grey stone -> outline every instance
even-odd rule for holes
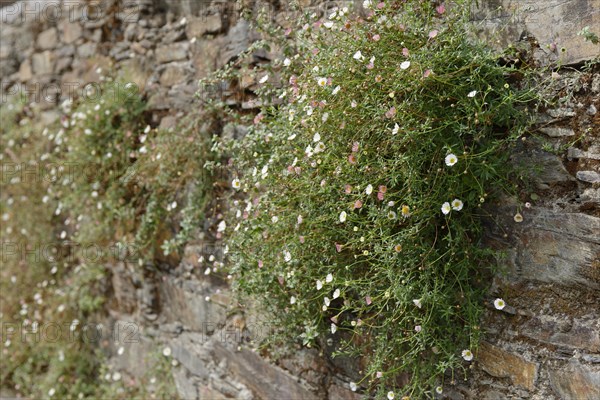
[[[188,56],[189,44],[187,43],[178,43],[165,46],[161,46],[157,48],[156,55],[157,62],[161,63],[165,63],[175,61],[185,60]]]
[[[593,104],[591,104],[586,111],[587,114],[592,116],[596,114],[597,113],[597,109],[595,105]]]
[[[62,34],[62,41],[67,44],[73,43],[82,38],[83,31],[81,25],[76,22],[69,22],[65,20],[60,26]]]
[[[38,35],[37,42],[37,46],[42,50],[49,50],[55,48],[58,44],[58,36],[56,28],[53,27],[44,31]]]
[[[550,109],[546,111],[548,114],[554,118],[562,118],[575,116],[576,114],[574,110],[569,108],[561,108],[557,109]]]
[[[219,342],[213,342],[211,354],[215,360],[227,360],[227,369],[229,373],[237,377],[239,381],[249,388],[256,397],[264,399],[300,399],[307,400],[319,398],[303,385],[299,383],[296,379],[280,368],[269,363],[254,352],[246,349],[235,351],[231,349]]]
[[[33,73],[37,75],[43,75],[52,74],[54,67],[54,61],[52,52],[48,51],[45,51],[41,53],[37,53],[33,54],[32,59],[32,65]]]
[[[177,84],[184,82],[190,74],[189,63],[174,63],[170,64],[165,68],[160,77],[160,84],[165,87],[171,87]]]
[[[600,182],[600,173],[599,173],[595,171],[577,171],[576,174],[577,179],[578,179],[585,182],[592,183],[596,183]]]
[[[88,42],[77,47],[77,53],[79,57],[84,58],[88,58],[92,56],[96,53],[97,45],[96,43]]]
[[[548,136],[553,137],[563,137],[574,136],[575,132],[571,128],[559,127],[544,127],[539,129],[540,131]]]
[[[551,387],[564,399],[591,400],[596,400],[600,398],[600,368],[593,369],[585,366],[577,362],[571,362],[566,367],[556,370],[549,371],[549,376]]]
[[[173,368],[172,373],[177,390],[180,399],[185,400],[196,400],[199,398],[198,389],[193,382],[184,369],[178,368]]]
[[[487,39],[488,43],[503,49],[525,37],[538,43],[540,48],[535,56],[544,64],[558,61],[563,64],[572,64],[591,59],[600,53],[600,46],[585,40],[576,34],[588,25],[590,31],[600,35],[600,15],[597,11],[597,2],[586,0],[573,0],[569,1],[559,0],[536,1],[526,0],[491,0],[478,3],[479,7],[473,10],[472,18],[480,30],[480,36]],[[556,45],[555,50],[550,46]]]

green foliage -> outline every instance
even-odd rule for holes
[[[436,10],[429,2],[408,1],[375,7],[368,19],[350,18],[339,11],[318,21],[309,16],[286,51],[289,59],[270,67],[287,83],[283,89],[264,88],[260,91],[265,99],[279,97],[285,103],[264,107],[245,139],[224,144],[233,161],[232,204],[226,227],[234,282],[242,296],[257,296],[283,333],[270,343],[299,341],[308,346],[325,346],[325,338],[335,338],[334,355],[363,356],[366,363],[359,384],[385,397],[388,392],[419,398],[434,396],[434,389],[444,384],[448,372],[464,367],[463,350],[475,351],[480,334],[479,323],[488,274],[494,269],[493,252],[481,246],[481,205],[495,195],[512,190],[508,160],[511,143],[522,134],[529,120],[522,108],[534,95],[508,83],[513,70],[500,66],[494,53],[466,36],[466,3]]]

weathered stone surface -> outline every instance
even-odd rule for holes
[[[60,26],[61,32],[61,38],[64,43],[70,44],[75,42],[83,36],[83,31],[81,26],[79,23],[75,22],[64,21]]]
[[[506,378],[510,378],[514,384],[520,386],[529,390],[533,390],[539,367],[537,364],[529,362],[519,356],[507,352],[498,347],[486,342],[482,342],[479,349],[478,358],[484,371],[495,377]]]
[[[551,137],[563,137],[574,136],[575,132],[571,128],[559,127],[542,127],[544,128],[540,128],[540,131],[547,135]]]
[[[580,350],[595,352],[600,349],[600,321],[593,315],[573,319],[572,321],[555,318],[542,318],[535,317],[524,322],[520,325],[519,330],[522,335],[540,342],[556,346],[571,351],[579,349]]]
[[[157,48],[156,55],[157,62],[161,63],[165,63],[174,61],[178,61],[186,59],[188,55],[189,43],[176,43],[166,46],[161,46]]]
[[[166,87],[171,87],[186,80],[188,76],[189,72],[189,67],[185,64],[173,63],[175,64],[168,65],[162,73],[160,77],[160,84]]]
[[[186,370],[179,368],[173,368],[172,373],[174,380],[180,399],[185,400],[198,400],[199,396],[198,392],[198,388],[194,385],[191,377],[187,374]]]
[[[593,288],[600,288],[600,275],[596,270],[592,261],[597,258],[600,253],[600,218],[584,214],[567,213],[541,208],[527,210],[522,212],[524,219],[522,223],[517,223],[512,220],[514,213],[507,209],[503,212],[505,219],[502,232],[497,231],[497,236],[503,236],[503,232],[510,231],[513,235],[511,240],[515,247],[514,260],[509,260],[513,270],[513,278],[555,283],[565,285],[583,285]],[[497,230],[493,228],[489,231]]]
[[[53,73],[54,63],[54,58],[52,52],[48,51],[45,51],[41,53],[37,53],[33,54],[32,59],[32,65],[33,73],[37,75],[45,75]]]
[[[58,36],[56,28],[51,28],[44,31],[38,35],[37,42],[37,46],[42,50],[48,50],[52,49],[56,47],[58,43]]]
[[[590,183],[596,183],[600,182],[600,173],[599,173],[595,171],[577,171],[576,176],[579,180]]]
[[[346,388],[340,384],[334,383],[329,387],[327,395],[327,400],[358,400],[363,399],[361,395],[355,392],[352,392],[346,384]]]
[[[22,83],[29,80],[33,77],[32,72],[32,68],[31,63],[29,59],[25,59],[21,64],[19,70],[19,79]]]
[[[237,352],[216,341],[213,347],[211,353],[215,359],[227,360],[227,368],[230,373],[235,376],[245,385],[250,389],[257,398],[266,399],[300,399],[304,400],[317,399],[317,396],[302,385],[285,371],[269,363],[253,352],[245,349]]]
[[[596,400],[600,398],[600,368],[593,369],[580,364],[577,362],[570,362],[567,366],[557,370],[551,370],[549,374],[550,379],[550,383],[555,392],[563,399],[592,400]]]
[[[218,57],[219,50],[223,43],[223,39],[220,38],[216,39],[204,39],[196,41],[191,47],[192,60],[194,68],[196,69],[196,78],[200,79],[206,77],[209,73],[214,71],[218,67],[216,61]]]
[[[535,56],[544,63],[555,61],[568,64],[575,63],[592,58],[600,53],[600,45],[596,45],[577,35],[584,27],[589,26],[590,31],[600,35],[600,10],[596,1],[582,0],[548,0],[543,2],[532,0],[490,0],[479,3],[479,9],[475,10],[473,14],[474,21],[482,26],[482,35],[488,39],[488,43],[492,43],[500,48],[504,48],[524,37],[538,42],[540,48]]]
[[[215,33],[220,31],[223,27],[222,23],[222,19],[221,15],[217,14],[212,15],[189,18],[186,28],[186,34],[188,39],[191,39],[195,37],[198,38],[202,36],[207,33]]]

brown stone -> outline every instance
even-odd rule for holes
[[[538,372],[538,365],[527,361],[521,357],[507,352],[487,342],[482,342],[479,347],[478,358],[484,371],[493,376],[501,378],[510,378],[514,384],[532,391],[535,387],[535,382]]]
[[[29,59],[25,59],[21,64],[19,70],[19,79],[22,83],[23,82],[30,80],[32,77],[32,68],[31,63]]]
[[[186,34],[189,40],[195,37],[198,38],[202,36],[207,33],[214,33],[219,32],[222,28],[222,24],[221,15],[217,14],[212,15],[189,18],[186,28]]]
[[[193,44],[191,48],[193,65],[196,70],[196,78],[202,79],[217,68],[216,61],[218,57],[220,46],[224,43],[220,37],[216,39],[202,39]]]
[[[572,362],[562,369],[549,371],[550,384],[560,397],[564,399],[591,400],[595,400],[600,399],[600,368],[596,367],[594,371],[591,367],[583,366],[577,362]]]
[[[156,54],[156,58],[159,63],[165,63],[174,61],[178,61],[186,59],[188,55],[189,43],[177,43],[175,44],[171,44],[167,46],[162,46],[157,49]]]
[[[359,400],[363,398],[360,394],[353,392],[349,389],[338,384],[333,384],[328,388],[328,393],[327,400]]]
[[[160,77],[160,84],[166,87],[171,87],[177,84],[185,81],[187,75],[184,67],[179,65],[169,65],[163,72]]]

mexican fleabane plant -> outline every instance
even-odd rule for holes
[[[531,93],[507,82],[514,71],[498,64],[496,55],[467,35],[466,1],[434,6],[429,2],[411,1],[366,3],[368,15],[360,19],[339,8],[320,17],[309,16],[303,28],[289,32],[295,45],[285,48],[286,57],[270,70],[282,76],[283,88],[264,90],[280,103],[264,107],[243,140],[229,142],[232,161],[230,212],[220,227],[228,242],[232,276],[239,293],[257,298],[289,341],[325,348],[333,339],[333,355],[346,354],[361,357],[360,375],[350,388],[369,392],[380,398],[433,397],[454,380],[454,370],[465,368],[476,353],[486,276],[494,269],[493,252],[481,245],[483,203],[512,188],[507,160],[511,143],[524,132],[528,119],[523,104],[531,99]],[[267,87],[266,77],[258,83]]]

